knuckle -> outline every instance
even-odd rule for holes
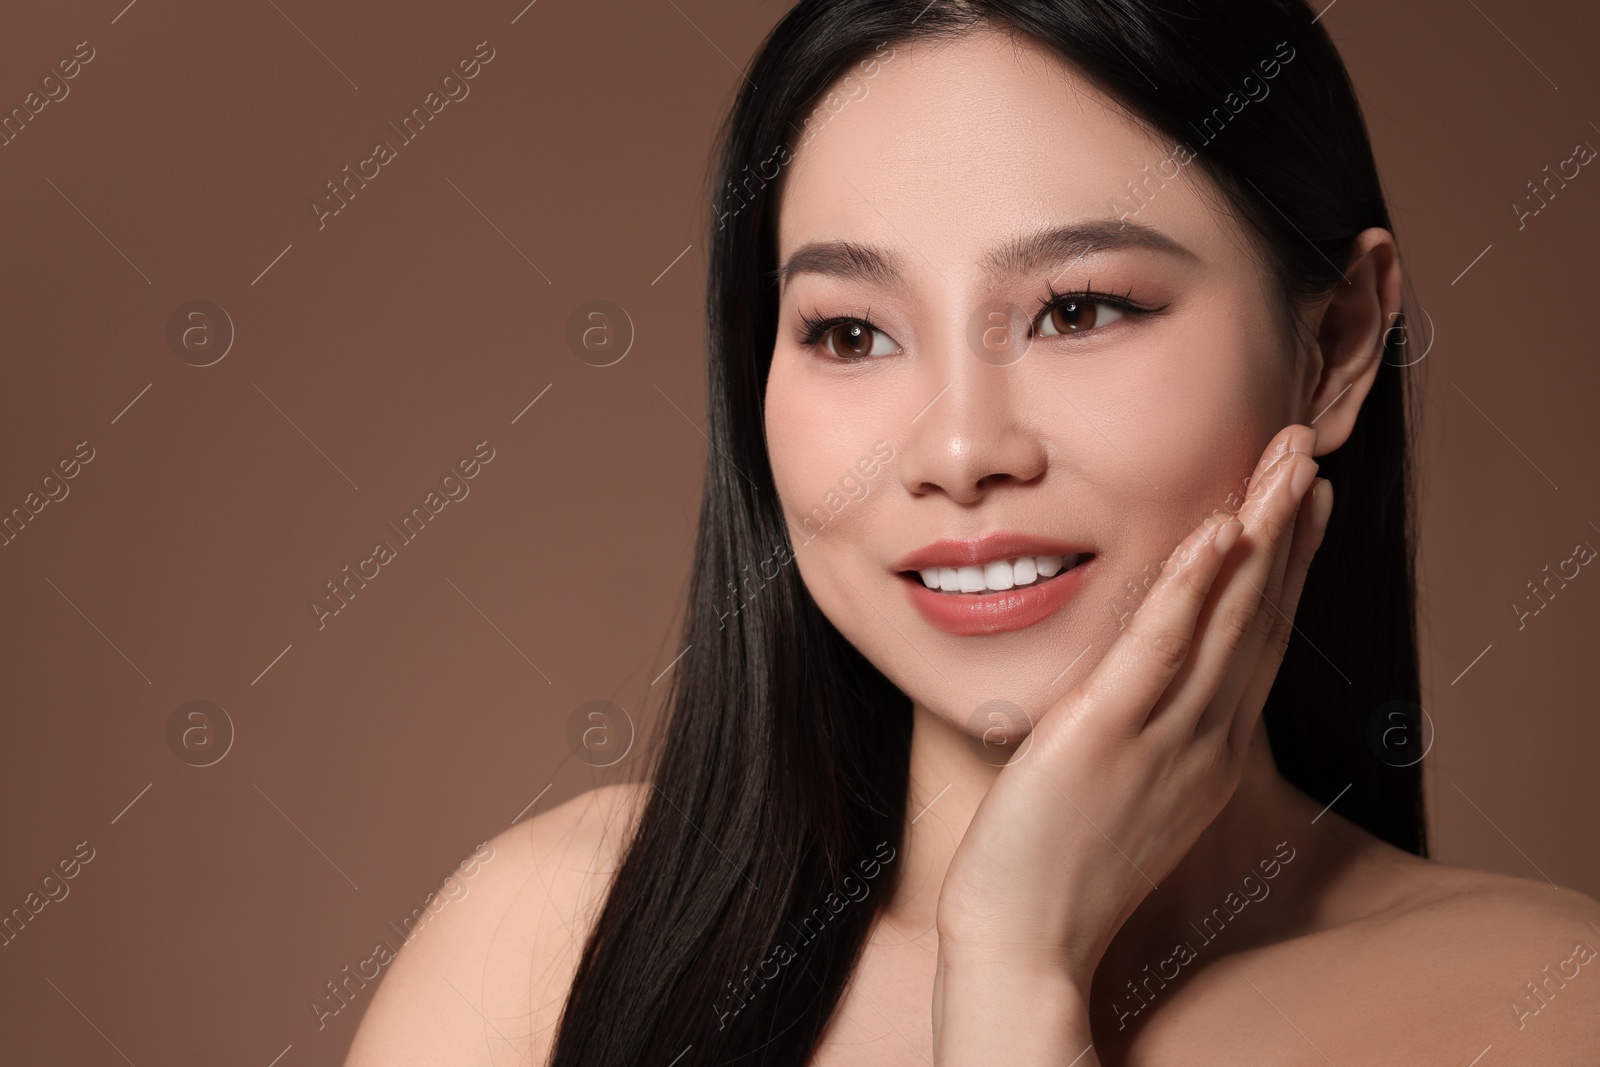
[[[1292,639],[1293,630],[1287,621],[1280,621],[1279,625],[1275,626],[1268,637],[1265,652],[1271,659],[1280,661],[1286,655]]]
[[[1186,633],[1169,629],[1156,632],[1146,638],[1145,647],[1158,666],[1173,672],[1180,667],[1187,658],[1192,642],[1191,636]]]
[[[1227,732],[1218,732],[1222,735],[1206,746],[1205,758],[1206,758],[1205,780],[1209,782],[1224,780],[1231,776],[1236,757]]]
[[[1310,569],[1315,551],[1315,545],[1306,545],[1301,547],[1290,561],[1285,574],[1285,585],[1293,588],[1301,589]]]
[[[1188,769],[1182,760],[1175,758],[1164,760],[1160,768],[1158,785],[1163,788],[1181,783],[1187,776]]]
[[[1187,597],[1199,599],[1203,598],[1209,588],[1211,579],[1204,567],[1199,565],[1198,550],[1179,562],[1174,578],[1180,592]]]
[[[1238,646],[1262,614],[1254,605],[1246,603],[1232,605],[1224,609],[1219,623],[1230,647]]]
[[[1295,512],[1291,509],[1282,509],[1268,508],[1262,517],[1263,529],[1269,544],[1279,544],[1292,528],[1295,518]]]
[[[1250,637],[1267,637],[1275,624],[1281,621],[1276,612],[1272,610],[1270,605],[1278,599],[1281,589],[1269,589],[1267,596],[1263,597],[1252,618],[1250,633]]]

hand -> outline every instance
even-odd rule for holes
[[[937,1047],[957,1000],[944,1005],[950,974],[1034,976],[1047,988],[1075,992],[1085,1007],[1094,970],[1116,932],[1159,881],[1172,871],[1236,790],[1251,737],[1285,651],[1305,575],[1331,511],[1332,487],[1314,476],[1314,428],[1296,425],[1281,430],[1262,455],[1237,518],[1215,513],[1169,557],[1140,607],[1089,676],[1045,713],[982,800],[947,870],[938,905],[940,976],[934,1004]],[[968,1018],[960,1027],[962,1049],[984,1026]],[[1071,1040],[1087,1041],[1083,1020]]]

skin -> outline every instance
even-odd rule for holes
[[[1574,1062],[1600,1038],[1600,960],[1568,979],[1520,1029],[1511,1002],[1584,943],[1600,949],[1600,903],[1551,885],[1424,861],[1385,844],[1291,786],[1275,769],[1260,715],[1332,497],[1312,460],[1345,442],[1375,375],[1384,329],[1399,306],[1400,268],[1390,233],[1363,232],[1336,291],[1302,311],[1308,344],[1298,348],[1278,316],[1262,256],[1195,165],[1160,190],[1135,218],[1187,248],[1188,256],[1127,247],[1047,263],[991,283],[979,266],[992,247],[1052,224],[1103,220],[1122,183],[1170,152],[1040,45],[980,30],[951,43],[907,46],[799,153],[783,178],[778,219],[780,264],[808,243],[845,240],[878,248],[899,270],[894,283],[803,271],[785,277],[765,413],[769,452],[803,581],[829,619],[914,701],[911,786],[900,876],[814,1063],[818,1065],[1033,1064],[1459,1063]],[[364,1018],[348,1064],[543,1064],[573,967],[647,786],[600,788],[501,834],[470,895],[442,911],[390,967]],[[1084,542],[1096,553],[1085,589],[1053,617],[1022,631],[959,638],[932,627],[909,605],[892,561],[929,541],[1011,528]],[[1048,291],[1077,292],[1090,284],[1161,312],[1115,317],[1065,337],[1035,318],[1028,355],[1005,366],[975,357],[967,325],[993,299],[1033,311]],[[881,440],[895,455],[817,535],[803,521]],[[1032,724],[1007,733],[1021,754],[1006,766],[973,740],[988,724],[973,711],[998,698],[1025,709]],[[834,348],[803,346],[801,317],[868,316],[863,362],[842,363],[849,336],[834,330]],[[1140,1000],[1126,985],[1171,962],[1178,941],[1194,954]],[[1238,914],[1209,942],[1192,925],[1222,906]],[[1235,510],[1237,541],[1223,557],[1210,540]]]

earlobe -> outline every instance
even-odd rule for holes
[[[1310,396],[1301,420],[1318,431],[1315,455],[1330,453],[1348,440],[1363,403],[1374,382],[1388,340],[1401,308],[1401,269],[1393,234],[1375,226],[1356,236],[1345,278],[1326,299],[1318,324],[1315,380],[1309,383]]]

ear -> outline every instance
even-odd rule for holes
[[[1305,386],[1309,394],[1299,420],[1318,430],[1313,455],[1323,455],[1340,447],[1349,437],[1361,407],[1375,379],[1390,330],[1401,308],[1401,268],[1393,234],[1383,228],[1369,228],[1356,237],[1344,278],[1322,305],[1316,330],[1317,344],[1307,368]]]

